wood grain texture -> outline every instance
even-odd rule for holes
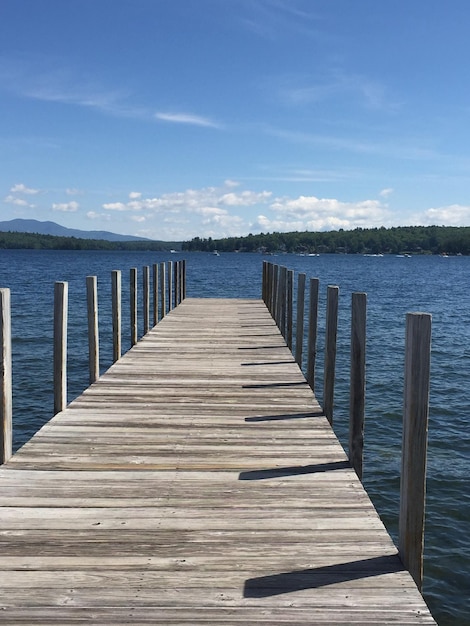
[[[80,396],[39,431],[0,471],[1,562],[0,587],[0,619],[6,624],[120,624],[211,625],[429,624],[434,622],[409,573],[405,571],[392,542],[267,309],[261,301],[186,299]]]

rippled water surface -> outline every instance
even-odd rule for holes
[[[366,433],[364,483],[389,531],[397,539],[403,381],[405,314],[410,311],[426,311],[433,315],[432,377],[429,433],[424,595],[438,623],[442,625],[470,625],[470,491],[467,483],[470,470],[470,299],[467,287],[470,275],[470,257],[414,257],[410,258],[327,255],[316,257],[284,255],[268,259],[320,280],[319,338],[316,392],[321,402],[325,296],[327,284],[339,285],[340,291],[337,370],[334,419],[337,436],[346,446],[349,400],[350,299],[353,291],[366,291],[368,300]],[[143,266],[170,260],[187,258],[187,295],[197,297],[260,297],[262,261],[267,257],[248,254],[222,254],[218,257],[202,253],[182,255],[116,252],[10,251],[0,250],[0,286],[11,288],[12,306],[14,412],[14,447],[19,448],[53,413],[52,372],[52,333],[54,281],[69,281],[69,329],[68,388],[70,401],[88,385],[88,371],[85,279],[87,275],[98,275],[100,314],[100,351],[102,372],[111,364],[112,352],[111,324],[111,270],[122,269],[123,293],[123,350],[130,346],[128,284],[129,268],[138,267],[140,275]]]

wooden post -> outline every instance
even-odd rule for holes
[[[285,340],[286,338],[287,310],[287,269],[284,265],[280,269],[280,330]]]
[[[273,284],[274,266],[270,261],[268,264],[268,284],[267,303],[267,307],[271,315],[273,314]]]
[[[365,417],[366,353],[366,305],[367,297],[365,293],[352,293],[351,331],[351,357],[350,380],[350,404],[349,427],[349,459],[358,477],[362,482],[363,472],[364,421]]]
[[[86,280],[87,298],[88,335],[89,355],[89,380],[90,384],[94,383],[99,377],[99,341],[98,318],[97,282],[97,276],[87,276]]]
[[[54,354],[54,415],[65,409],[67,402],[67,340],[68,286],[68,282],[56,282],[54,288],[54,346],[53,350]]]
[[[400,495],[399,542],[399,553],[405,567],[409,570],[419,589],[422,588],[423,564],[426,467],[430,377],[431,329],[431,315],[424,313],[408,313],[406,319],[403,438]]]
[[[0,464],[6,463],[10,458],[12,454],[12,361],[11,338],[11,320],[10,289],[3,287],[0,291],[0,348],[1,352],[0,357],[1,361],[0,366],[0,385],[1,383],[0,414],[1,425],[0,434]]]
[[[186,297],[186,261],[187,260],[183,259],[182,264],[182,299],[184,300]]]
[[[112,270],[112,316],[113,338],[113,362],[116,362],[121,356],[121,270]]]
[[[324,379],[324,392],[323,396],[324,406],[324,412],[330,424],[333,424],[334,389],[335,377],[336,349],[337,332],[339,288],[336,286],[328,286],[327,292],[326,329],[325,352]]]
[[[130,271],[130,334],[131,346],[133,346],[137,343],[138,331],[137,308],[137,268],[131,268]]]
[[[306,379],[313,392],[315,389],[315,377],[316,355],[317,336],[318,324],[318,310],[319,288],[319,278],[311,278],[310,281],[309,319],[308,334],[307,361],[307,374]]]
[[[293,296],[294,274],[294,270],[289,270],[287,276],[286,312],[287,336],[287,344],[292,353],[293,343]]]
[[[267,262],[263,260],[262,267],[262,299],[265,304],[266,304],[267,300],[266,296],[267,280]]]
[[[273,267],[273,288],[272,311],[272,316],[277,325],[278,322],[277,316],[278,296],[278,287],[279,267],[276,263]]]
[[[153,272],[152,276],[153,280],[153,326],[157,325],[159,320],[158,313],[159,297],[158,293],[159,283],[159,264],[153,264]]]
[[[173,274],[174,286],[174,290],[173,288],[174,294],[173,293],[174,302],[174,308],[176,308],[179,304],[178,300],[179,280],[179,261],[175,261],[173,266],[174,270]]]
[[[173,262],[169,260],[168,265],[168,309],[169,313],[172,310],[173,306]]]
[[[161,304],[161,319],[165,318],[166,312],[166,265],[163,261],[160,265],[160,292],[161,298],[160,296]]]
[[[300,368],[302,367],[303,335],[304,331],[304,312],[305,292],[306,274],[301,272],[298,276],[297,303],[296,339],[295,359]]]
[[[143,334],[145,335],[149,332],[150,324],[150,270],[149,266],[144,266],[143,269]]]

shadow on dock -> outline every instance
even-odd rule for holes
[[[250,579],[245,582],[244,589],[244,598],[263,598],[336,584],[360,579],[405,571],[404,567],[398,555],[389,555],[345,563],[341,563],[334,565],[288,572],[284,572]]]
[[[276,478],[317,473],[346,469],[351,469],[350,461],[336,461],[338,462],[333,462],[311,465],[274,468],[241,472],[239,475],[239,480],[264,480],[272,478]]]

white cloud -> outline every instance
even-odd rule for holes
[[[86,213],[86,217],[91,220],[102,219],[107,220],[105,221],[110,221],[111,217],[109,214],[102,213],[98,213],[94,211],[90,211]]]
[[[20,193],[30,195],[35,195],[41,192],[39,191],[41,190],[26,187],[25,185],[21,183],[22,184],[15,184],[10,190],[11,193]]]
[[[68,203],[56,203],[52,204],[52,209],[56,211],[69,212],[76,212],[79,208],[80,205],[75,201],[72,201]]]
[[[25,200],[21,198],[18,198],[12,195],[9,195],[4,198],[4,202],[10,204],[11,204],[22,207],[34,208],[36,206],[33,204],[29,203]]]
[[[468,226],[470,222],[470,205],[451,204],[451,205],[428,209],[421,214],[413,217],[413,224],[426,225]]]
[[[101,206],[106,210],[119,211],[124,211],[128,210],[128,206],[125,204],[121,202],[115,202],[113,203],[106,203]]]
[[[268,191],[256,192],[248,190],[237,192],[232,191],[239,184],[232,181],[226,181],[222,187],[207,187],[199,189],[188,189],[183,192],[174,192],[155,197],[144,198],[141,193],[139,198],[132,193],[128,196],[135,198],[127,202],[115,202],[102,205],[105,210],[113,210],[134,212],[143,210],[156,214],[162,214],[173,213],[177,214],[194,213],[201,215],[213,212],[220,215],[222,211],[226,214],[224,207],[248,207],[258,204],[266,204],[272,194]]]
[[[392,188],[385,188],[381,190],[379,194],[380,196],[385,198],[389,196],[393,193],[394,189]]]
[[[225,194],[220,198],[220,202],[229,206],[250,206],[266,202],[272,195],[272,192],[264,191],[260,193],[249,191],[244,191],[239,194],[231,192]]]
[[[138,192],[130,192],[128,197],[130,198],[128,199],[138,199],[142,197],[142,193]]]
[[[203,127],[218,128],[222,128],[219,124],[209,118],[193,114],[185,113],[157,112],[159,113],[155,113],[155,118],[159,120],[172,123],[194,125]]]
[[[132,220],[139,223],[141,222],[145,222],[146,220],[146,218],[144,216],[140,215],[133,215],[132,217],[131,215],[131,220]]]
[[[263,215],[259,215],[256,224],[264,230],[310,230],[321,231],[340,228],[351,229],[358,227],[371,227],[385,224],[390,218],[387,206],[376,200],[367,200],[356,202],[343,202],[333,198],[325,198],[321,199],[314,196],[300,196],[296,198],[278,198],[269,206],[275,215],[274,219]]]
[[[65,191],[66,194],[70,196],[76,195],[80,195],[82,193],[79,189],[75,188],[67,188]]]

